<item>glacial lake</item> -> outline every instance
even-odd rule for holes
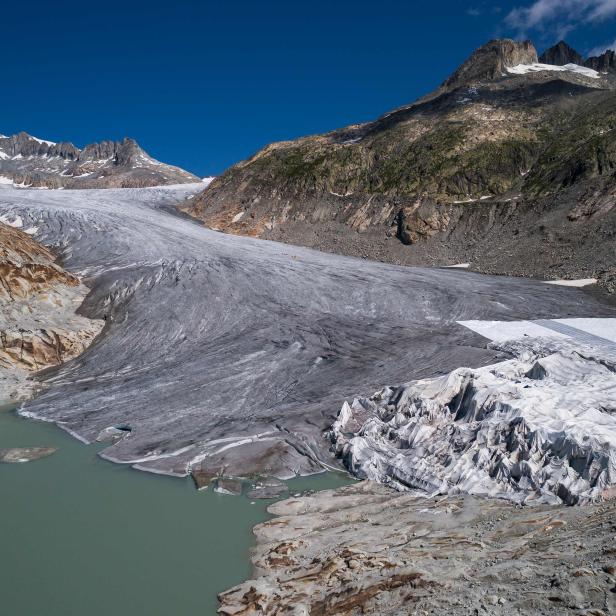
[[[51,457],[22,464],[0,464],[0,600],[3,614],[14,616],[168,616],[215,615],[218,605],[216,594],[250,577],[249,549],[253,543],[252,526],[269,518],[265,507],[273,501],[257,501],[195,489],[191,480],[149,474],[104,461],[96,455],[99,448],[82,444],[52,424],[22,419],[7,405],[0,407],[0,448],[46,446],[59,448]],[[350,480],[343,475],[329,473],[288,481],[292,493],[307,489],[321,490],[347,484]]]

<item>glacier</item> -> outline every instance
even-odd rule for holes
[[[215,232],[175,210],[204,187],[201,182],[189,185],[140,189],[36,190],[0,185],[0,216],[9,221],[20,220],[23,228],[35,230],[34,238],[55,250],[63,267],[81,277],[90,290],[78,313],[106,322],[102,333],[81,356],[39,376],[44,389],[38,397],[25,403],[20,411],[27,416],[53,422],[85,442],[104,441],[103,458],[151,472],[182,476],[192,473],[250,476],[266,474],[281,478],[318,472],[341,465],[332,455],[327,434],[344,399],[370,394],[384,384],[439,376],[465,364],[473,369],[510,358],[506,352],[486,347],[486,339],[457,321],[615,316],[616,310],[581,291],[528,280],[487,276],[454,269],[402,267],[335,255],[273,242]],[[108,441],[109,433],[122,436]]]

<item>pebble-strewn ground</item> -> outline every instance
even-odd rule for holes
[[[458,616],[481,615],[558,615],[603,616],[616,610],[616,502],[612,501],[584,507],[545,506],[521,507],[502,500],[462,496],[427,499],[392,491],[381,485],[366,481],[339,489],[282,501],[269,507],[275,518],[256,527],[257,544],[253,554],[256,577],[220,595],[222,615],[366,616],[439,615]]]

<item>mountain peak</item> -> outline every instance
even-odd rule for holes
[[[574,49],[568,45],[565,41],[562,40],[544,52],[539,58],[540,63],[552,65],[563,66],[569,64],[583,65],[583,57]]]
[[[600,72],[616,72],[616,53],[612,50],[608,49],[602,54],[598,56],[593,56],[588,58],[584,65]]]
[[[495,39],[478,48],[441,86],[448,89],[469,85],[484,80],[492,80],[502,76],[506,72],[506,68],[522,64],[531,64],[537,62],[537,52],[532,42],[528,40],[524,41],[516,41],[509,39]]]
[[[0,175],[21,185],[34,186],[79,188],[106,187],[138,187],[200,181],[197,177],[181,169],[157,161],[147,154],[134,139],[126,137],[121,141],[106,140],[86,145],[82,150],[67,142],[56,143],[36,138],[23,131],[13,136],[0,136]]]

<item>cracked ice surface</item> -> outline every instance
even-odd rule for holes
[[[38,398],[25,404],[23,413],[57,423],[86,442],[110,433],[126,435],[104,449],[104,457],[154,472],[185,474],[192,468],[241,475],[262,471],[282,476],[314,472],[334,463],[323,435],[346,397],[369,394],[384,383],[438,375],[462,365],[482,366],[504,358],[503,353],[485,348],[485,339],[455,321],[614,316],[613,312],[579,291],[526,280],[490,277],[455,270],[406,268],[332,255],[281,244],[217,233],[167,210],[203,186],[199,185],[145,189],[39,191],[0,186],[0,215],[22,220],[25,228],[36,227],[38,240],[57,249],[66,268],[85,277],[92,290],[81,309],[88,316],[108,319],[101,337],[82,355],[42,378],[48,386]]]
[[[614,355],[561,338],[539,338],[497,343],[497,347],[515,355],[514,359],[476,369],[460,368],[443,377],[417,381],[398,388],[385,388],[368,399],[355,399],[351,406],[345,403],[333,428],[333,436],[338,453],[355,475],[388,484],[401,490],[415,489],[434,494],[467,492],[471,494],[506,498],[519,502],[537,502],[577,504],[600,498],[616,481],[616,361]]]

